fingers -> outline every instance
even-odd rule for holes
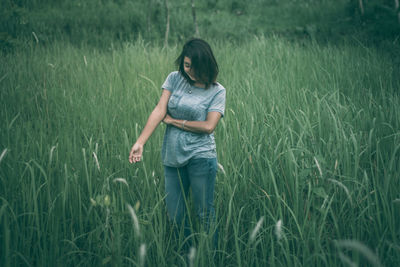
[[[141,161],[141,156],[139,155],[130,155],[129,160],[130,163],[135,163]]]
[[[131,163],[135,163],[141,161],[142,154],[140,150],[141,149],[139,149],[134,146],[133,148],[132,146],[131,152],[130,150],[129,161]]]
[[[136,156],[129,159],[130,164],[131,163],[141,162],[139,161],[141,161],[141,157],[140,156]]]

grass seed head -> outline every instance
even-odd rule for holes
[[[92,198],[90,198],[90,201],[93,206],[96,206],[97,204],[97,202]]]
[[[139,200],[135,203],[134,209],[136,210],[134,211],[138,211],[140,207],[140,203],[141,204]]]
[[[145,266],[146,249],[146,245],[147,244],[143,243],[140,245],[139,252],[140,266]]]
[[[225,177],[226,175],[226,173],[222,164],[218,163],[217,162],[218,167],[222,172],[224,175]]]
[[[189,264],[190,267],[194,266],[194,262],[196,254],[196,249],[195,247],[191,247],[188,254]]]
[[[121,178],[116,178],[112,181],[115,183],[119,182],[120,183],[125,184],[128,188],[129,186],[129,185],[126,180],[127,179]]]
[[[322,176],[322,171],[319,163],[317,159],[316,158],[315,156],[314,159],[314,160],[319,171],[321,178]]]
[[[283,234],[282,231],[282,220],[280,220],[282,219],[278,220],[275,226],[275,233],[278,240],[280,240],[281,239]]]
[[[137,235],[140,236],[140,231],[139,222],[134,209],[128,204],[126,204],[127,207],[132,218],[134,224],[134,228]]]
[[[105,195],[104,200],[104,205],[108,207],[111,203],[110,196],[109,195]]]
[[[264,220],[264,216],[262,216],[259,220],[251,233],[250,238],[250,242],[253,242],[255,239],[261,227]]]

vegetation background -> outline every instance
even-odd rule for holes
[[[86,0],[0,0],[0,266],[400,266],[400,260],[400,44],[400,14],[398,0],[265,0],[238,1],[232,0]],[[216,250],[210,249],[208,236],[197,230],[193,237],[196,241],[189,251],[184,250],[185,239],[174,240],[164,209],[163,172],[159,156],[164,126],[160,126],[146,145],[143,163],[128,165],[128,153],[160,95],[160,86],[169,72],[175,69],[173,63],[185,41],[195,35],[207,39],[212,45],[221,69],[219,80],[228,90],[226,114],[216,130],[219,165],[215,199],[220,237]],[[193,228],[198,227],[193,217]]]
[[[356,35],[358,39],[365,39],[376,42],[387,39],[398,42],[397,38],[400,30],[398,0],[253,0],[249,1],[227,0],[189,0],[183,1],[169,0],[78,0],[1,0],[0,20],[1,48],[12,46],[27,40],[37,40],[44,44],[56,40],[71,42],[75,44],[91,44],[108,46],[112,43],[128,42],[140,38],[152,43],[162,43],[165,37],[166,25],[169,19],[170,23],[169,39],[172,43],[181,42],[194,35],[195,31],[192,14],[192,2],[194,3],[197,23],[201,37],[223,40],[244,41],[256,35],[278,35],[290,38],[306,37],[332,41],[343,36]]]

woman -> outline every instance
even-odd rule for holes
[[[130,164],[141,160],[144,145],[157,126],[162,121],[167,125],[162,150],[162,161],[164,166],[166,203],[169,219],[178,225],[188,225],[185,218],[186,206],[186,198],[190,186],[196,212],[207,231],[211,223],[215,221],[215,214],[213,204],[214,186],[217,169],[216,148],[213,132],[225,110],[225,88],[216,81],[219,70],[212,51],[208,43],[200,39],[192,39],[185,44],[181,53],[177,59],[178,71],[170,73],[162,86],[163,91],[160,100],[152,112],[142,132],[131,149],[129,158]],[[216,241],[216,235],[214,235],[214,246]],[[184,234],[188,236],[188,230]]]

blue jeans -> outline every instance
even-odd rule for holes
[[[171,221],[179,226],[183,223],[185,228],[185,238],[191,233],[187,223],[186,214],[188,208],[186,205],[189,188],[191,188],[194,205],[196,213],[200,219],[202,226],[208,232],[210,229],[210,225],[215,222],[215,212],[213,203],[214,195],[214,188],[217,169],[217,162],[216,158],[200,158],[196,159],[191,159],[185,166],[177,168],[174,167],[164,166],[165,176],[166,205],[169,218]],[[214,234],[213,241],[213,245],[216,246],[217,240],[217,234]]]

